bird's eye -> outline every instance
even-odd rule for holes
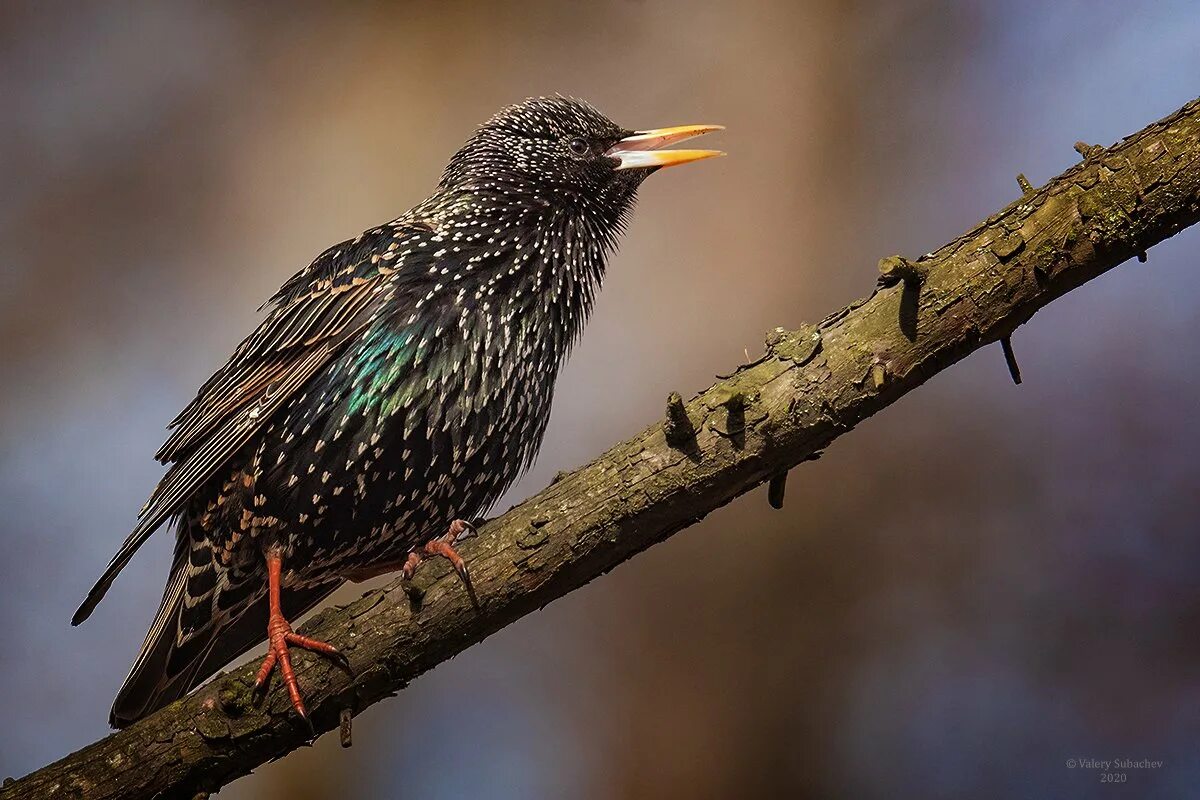
[[[578,137],[573,137],[568,143],[570,150],[576,155],[581,156],[586,155],[589,149],[588,143],[582,138]]]

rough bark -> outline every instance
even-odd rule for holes
[[[771,480],[772,503],[781,499],[785,471],[812,458],[842,433],[987,343],[1001,341],[1048,303],[1200,219],[1200,104],[1199,100],[1108,149],[1077,144],[1084,160],[1038,190],[1021,181],[1022,197],[957,239],[914,261],[895,256],[881,261],[878,289],[815,325],[768,333],[766,353],[683,404],[673,396],[664,423],[654,425],[481,528],[480,536],[464,548],[483,609],[477,614],[453,575],[435,567],[418,575],[415,591],[424,595],[418,606],[398,583],[317,615],[304,631],[342,647],[355,669],[354,677],[321,659],[299,654],[298,669],[316,731],[336,729],[342,709],[356,712],[400,690],[413,678],[512,622],[602,574],[759,484]],[[0,799],[42,797],[105,799],[194,796],[217,788],[309,741],[311,732],[293,713],[277,684],[263,705],[251,702],[253,663],[217,678],[190,696],[129,727],[0,789]]]

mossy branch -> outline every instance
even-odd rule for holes
[[[346,726],[351,715],[403,688],[410,680],[517,619],[586,583],[756,486],[809,459],[844,432],[979,348],[1001,340],[1053,300],[1194,223],[1200,218],[1200,100],[1110,148],[1085,147],[1083,161],[1037,190],[1022,182],[1023,196],[976,227],[917,261],[886,259],[880,288],[814,326],[770,332],[766,353],[681,405],[672,397],[669,443],[660,422],[481,528],[479,538],[464,546],[483,611],[477,614],[454,576],[433,568],[418,575],[420,592],[407,593],[398,583],[317,615],[304,630],[341,647],[356,670],[353,677],[323,660],[299,654],[298,670],[317,732]],[[160,712],[1,789],[0,798],[75,798],[97,800],[193,796],[214,790],[307,742],[311,735],[277,688],[262,707],[251,702],[252,665],[241,666]],[[423,598],[418,610],[409,597]]]

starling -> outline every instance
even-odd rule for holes
[[[624,130],[585,102],[556,97],[531,99],[505,109],[483,124],[451,159],[433,195],[405,214],[326,250],[269,298],[267,317],[170,425],[170,436],[156,456],[170,467],[140,513],[137,524],[74,616],[73,625],[85,620],[141,544],[168,521],[177,529],[174,557],[161,605],[111,712],[110,723],[121,728],[178,698],[265,637],[270,644],[257,681],[264,688],[277,665],[296,712],[307,714],[290,662],[289,645],[340,658],[333,646],[295,634],[289,623],[345,582],[400,569],[409,576],[423,557],[448,557],[470,590],[469,575],[454,546],[474,530],[466,521],[486,511],[534,459],[547,425],[556,378],[592,307],[606,264],[644,178],[659,168],[719,155],[718,151],[660,149],[720,126],[685,126],[642,131]]]

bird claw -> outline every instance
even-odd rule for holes
[[[453,545],[458,544],[470,538],[478,536],[478,531],[473,523],[462,519],[456,519],[451,522],[448,532],[444,538],[449,540],[448,544]]]
[[[267,629],[269,648],[255,679],[254,694],[258,696],[264,695],[271,676],[277,665],[287,689],[293,708],[312,728],[291,662],[289,645],[309,650],[333,659],[348,668],[349,663],[345,655],[332,645],[294,632],[290,624],[281,611],[280,594],[282,560],[278,552],[268,552],[267,557],[269,596],[269,612]]]
[[[289,646],[297,647],[324,655],[346,669],[350,669],[349,661],[346,655],[330,644],[295,633],[288,622],[281,616],[272,616],[268,624],[269,638],[269,650],[263,661],[255,681],[254,691],[258,695],[264,695],[269,685],[271,675],[278,665],[293,707],[300,716],[307,720],[307,712],[292,665]]]
[[[473,608],[478,612],[482,609],[477,595],[472,583],[468,569],[465,563],[460,561],[455,567],[455,571],[463,584]]]
[[[426,557],[441,556],[449,561],[463,584],[472,605],[478,612],[482,608],[470,577],[469,570],[463,558],[459,555],[454,546],[476,535],[477,531],[474,525],[466,520],[454,519],[445,535],[432,539],[422,546],[411,551],[401,570],[402,579],[409,581],[414,577],[417,568]]]

